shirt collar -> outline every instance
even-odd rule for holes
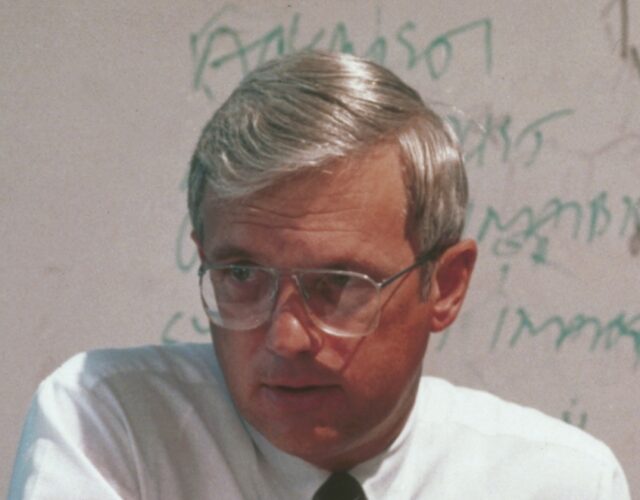
[[[275,447],[263,436],[245,421],[245,425],[249,432],[258,451],[258,459],[259,469],[265,481],[270,484],[274,492],[278,494],[278,498],[311,498],[315,492],[331,473],[327,470],[321,469],[295,456],[289,454]],[[384,498],[385,492],[395,477],[405,461],[408,447],[406,443],[411,439],[416,423],[416,402],[415,402],[400,433],[387,449],[376,456],[354,467],[350,472],[362,485],[368,498]]]

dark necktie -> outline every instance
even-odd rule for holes
[[[346,472],[337,472],[331,474],[329,478],[319,488],[314,495],[312,500],[366,500],[366,496],[359,482],[352,476]]]

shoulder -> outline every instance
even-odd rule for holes
[[[487,436],[497,436],[509,437],[533,443],[537,442],[569,448],[596,457],[609,457],[611,453],[606,445],[580,429],[543,413],[535,409],[519,405],[502,399],[488,392],[456,386],[444,380],[426,376],[423,390],[427,399],[437,399],[441,405],[441,410],[435,417],[454,426]]]
[[[70,388],[74,387],[86,390],[92,390],[102,385],[117,382],[118,380],[131,379],[146,380],[144,379],[165,380],[169,383],[213,383],[220,378],[211,344],[178,344],[167,346],[146,346],[130,348],[94,350],[77,354],[64,363],[44,380],[43,384],[59,384]]]
[[[183,418],[186,412],[198,412],[215,408],[221,411],[226,408],[229,412],[233,412],[231,400],[218,367],[211,344],[177,344],[169,346],[149,346],[121,349],[103,349],[77,354],[64,363],[40,384],[34,400],[38,413],[52,418],[58,415],[72,413],[84,420],[104,420],[110,418],[129,428],[133,426],[150,427]],[[160,422],[154,416],[162,416],[164,423]]]
[[[468,468],[479,473],[491,474],[495,481],[525,488],[534,488],[536,492],[575,492],[575,487],[590,494],[583,498],[602,498],[595,493],[626,486],[624,474],[611,450],[602,442],[583,431],[564,422],[546,415],[539,411],[509,402],[486,392],[455,386],[443,380],[431,377],[423,377],[416,407],[422,432],[435,437],[435,442],[441,446],[449,468]]]
[[[248,461],[254,452],[250,438],[236,412],[221,377],[211,344],[180,344],[180,345],[98,350],[79,354],[68,360],[40,384],[25,422],[12,482],[12,490],[17,498],[38,496],[36,492],[55,492],[56,498],[72,498],[80,490],[85,498],[113,498],[116,491],[118,498],[138,498],[144,490],[153,498],[166,494],[172,498],[186,498],[189,494],[168,492],[207,491],[215,484],[227,484],[234,490],[233,471],[240,461]]]

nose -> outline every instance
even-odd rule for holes
[[[308,354],[315,355],[322,348],[322,335],[315,327],[308,316],[303,301],[300,290],[295,277],[288,278],[282,277],[275,303],[273,312],[266,335],[266,345],[268,350],[281,357],[292,358],[302,354]]]

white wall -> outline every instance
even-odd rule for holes
[[[606,441],[620,458],[634,491],[640,491],[639,455],[640,373],[640,64],[640,0],[614,0],[513,2],[505,0],[342,2],[241,2],[233,4],[157,1],[153,7],[132,2],[106,3],[75,0],[55,3],[17,2],[3,6],[0,18],[0,243],[1,382],[3,395],[0,488],[6,488],[21,424],[31,395],[42,377],[74,352],[93,348],[173,341],[207,341],[197,298],[194,255],[185,226],[184,173],[200,128],[244,72],[260,60],[316,43],[316,48],[351,50],[377,58],[412,84],[459,128],[467,152],[472,198],[467,234],[480,242],[481,260],[462,319],[446,334],[434,338],[424,368],[459,383],[486,389],[568,420]]]

